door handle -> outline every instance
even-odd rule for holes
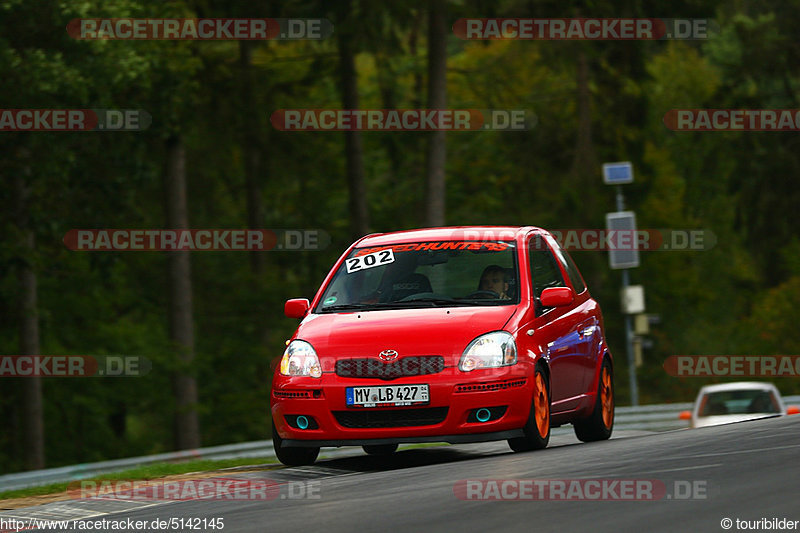
[[[581,339],[587,336],[591,335],[595,332],[597,327],[595,319],[590,320],[585,322],[581,324],[578,328],[578,334]]]

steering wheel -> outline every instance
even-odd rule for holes
[[[494,291],[488,290],[480,290],[473,292],[466,296],[467,299],[473,298],[482,299],[499,299],[500,295]]]

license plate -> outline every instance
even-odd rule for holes
[[[429,402],[429,386],[426,384],[419,384],[415,385],[399,385],[364,387],[346,387],[346,404],[350,406],[375,407],[380,405],[403,406]]]

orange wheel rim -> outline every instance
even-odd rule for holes
[[[601,394],[602,416],[603,422],[606,428],[610,428],[613,422],[614,402],[611,375],[607,367],[604,367],[602,371],[600,393]]]
[[[536,387],[534,404],[535,410],[535,420],[540,437],[545,438],[549,431],[549,404],[546,386],[544,379],[541,373],[537,373],[535,381]]]

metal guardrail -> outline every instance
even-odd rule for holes
[[[271,440],[249,442],[217,446],[137,457],[112,460],[9,474],[0,476],[0,491],[14,490],[48,484],[66,482],[88,478],[99,475],[160,463],[176,463],[200,459],[219,460],[235,458],[260,457],[274,457],[273,445]]]
[[[220,460],[238,458],[275,458],[272,440],[262,440],[250,442],[209,447],[204,448],[83,464],[8,474],[0,476],[0,491],[14,490],[55,483],[69,482],[138,467],[167,462],[173,463],[199,459]],[[647,405],[634,407],[630,406],[617,407],[615,411],[615,430],[666,431],[687,428],[687,423],[677,417],[680,411],[691,409],[693,403],[672,403]],[[800,404],[800,396],[784,397],[784,404]],[[340,455],[336,450],[325,450],[323,455],[330,456]]]

